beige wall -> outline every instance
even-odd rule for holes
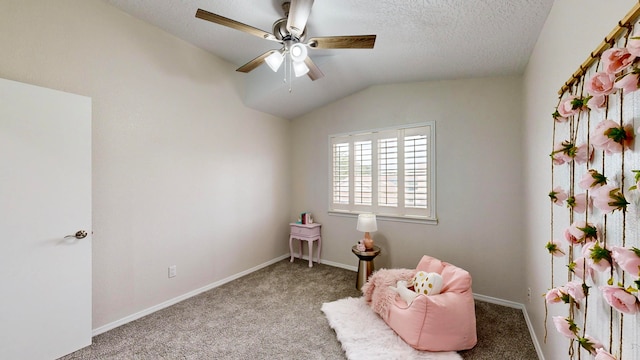
[[[436,122],[437,202],[438,225],[415,224],[387,221],[378,221],[378,231],[372,235],[383,251],[375,261],[377,267],[415,267],[422,254],[429,254],[463,267],[473,275],[473,289],[476,293],[522,303],[525,296],[523,281],[521,222],[524,205],[522,200],[521,153],[521,78],[505,77],[376,86],[326,106],[293,121],[292,126],[293,148],[292,170],[294,174],[292,217],[302,211],[311,211],[317,221],[323,224],[323,260],[356,266],[357,260],[350,248],[363,235],[356,231],[356,218],[328,215],[328,135],[432,120]]]
[[[235,75],[234,66],[136,19],[98,0],[61,0],[57,1],[3,0],[0,13],[0,77],[88,96],[93,100],[93,328],[99,327],[271,260],[288,252],[287,243],[290,197],[289,122],[245,108],[238,95],[240,75]],[[168,280],[166,268],[177,264],[178,277]]]
[[[526,195],[527,210],[525,214],[524,249],[526,255],[526,284],[531,287],[534,297],[532,303],[526,304],[528,313],[546,359],[557,359],[566,358],[568,343],[566,339],[558,335],[550,319],[551,315],[566,315],[566,308],[559,306],[551,306],[547,328],[549,332],[546,344],[543,343],[545,310],[543,301],[540,296],[550,288],[550,265],[549,255],[544,246],[549,239],[550,215],[548,194],[551,184],[550,162],[548,155],[551,151],[551,143],[553,123],[550,115],[558,101],[557,92],[561,86],[612,29],[638,1],[630,0],[606,1],[592,0],[564,0],[555,2],[531,57],[524,78],[524,171],[524,180],[523,189]],[[602,327],[608,327],[608,321],[601,323]],[[632,350],[625,353],[629,355],[638,350]],[[566,279],[566,272],[561,272],[562,276]]]

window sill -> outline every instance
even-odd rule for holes
[[[380,221],[390,221],[397,222],[414,223],[432,225],[437,225],[438,223],[437,218],[431,218],[412,216],[404,216],[382,215],[376,214],[376,219]],[[342,211],[328,211],[329,216],[352,217],[356,217],[360,214],[356,212]]]

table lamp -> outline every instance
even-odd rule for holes
[[[367,250],[373,249],[373,240],[370,235],[370,231],[371,232],[377,231],[377,227],[376,216],[375,214],[365,213],[367,214],[359,214],[357,224],[357,230],[365,233],[363,242]]]

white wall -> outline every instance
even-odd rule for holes
[[[273,259],[288,252],[287,246],[290,197],[289,122],[245,108],[238,95],[240,75],[236,75],[232,65],[136,19],[98,0],[3,0],[0,13],[0,77],[66,91],[91,97],[93,102],[93,328],[99,327]],[[168,280],[166,268],[177,264],[178,277]]]
[[[292,126],[293,148],[293,194],[292,219],[301,211],[311,211],[316,221],[323,224],[323,260],[356,266],[357,259],[350,249],[363,234],[356,231],[356,218],[328,216],[328,135],[432,120],[436,122],[437,170],[437,205],[438,225],[413,224],[387,221],[378,221],[378,231],[372,235],[383,251],[375,261],[376,267],[413,268],[425,253],[465,268],[473,275],[473,292],[523,303],[526,295],[523,284],[523,259],[521,231],[523,209],[521,165],[521,77],[504,77],[375,86],[326,106],[293,121]]]
[[[558,359],[567,357],[568,342],[562,336],[558,336],[551,320],[558,308],[551,306],[547,328],[549,332],[546,344],[543,344],[545,311],[544,303],[540,295],[545,293],[550,287],[550,262],[549,255],[544,246],[550,239],[550,204],[547,195],[550,190],[551,178],[550,160],[548,155],[551,151],[553,122],[550,115],[554,110],[558,100],[557,92],[563,84],[612,29],[621,20],[637,1],[629,0],[608,1],[590,0],[564,0],[555,2],[531,57],[524,78],[524,178],[525,182],[523,188],[526,194],[525,230],[524,235],[526,242],[524,247],[526,264],[526,285],[531,287],[534,298],[531,304],[527,304],[527,310],[537,336],[540,341],[546,359]]]

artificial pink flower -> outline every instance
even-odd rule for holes
[[[561,292],[559,288],[553,288],[548,291],[545,295],[545,299],[547,304],[559,303],[563,302],[563,298],[562,298],[564,294]]]
[[[622,89],[626,93],[630,93],[638,90],[640,85],[638,73],[635,72],[635,68],[634,71],[626,74],[622,77],[615,81],[614,86],[616,88]]]
[[[585,244],[582,249],[582,254],[586,261],[586,265],[597,271],[602,272],[609,270],[611,266],[611,251],[604,246],[601,246],[599,241],[596,241]]]
[[[606,96],[604,95],[595,95],[591,97],[590,97],[588,101],[587,102],[587,107],[592,110],[600,110],[605,108],[606,106]]]
[[[607,183],[607,178],[596,170],[590,168],[581,179],[578,184],[582,189],[587,190],[598,188]]]
[[[593,155],[594,149],[594,147],[590,145],[588,149],[586,143],[585,143],[578,146],[577,146],[574,157],[574,161],[578,164],[584,164],[591,160]]]
[[[623,288],[618,286],[603,286],[599,288],[602,292],[603,296],[609,305],[618,311],[627,314],[634,314],[638,312],[639,308],[638,303],[638,299],[632,294],[627,291]]]
[[[606,351],[602,348],[598,348],[597,350],[596,348],[596,354],[594,358],[594,360],[617,360],[615,357],[608,352]]]
[[[636,278],[640,277],[640,249],[634,248],[630,249],[616,246],[612,248],[612,256],[613,260],[618,266],[631,275]]]
[[[554,316],[553,321],[557,331],[561,334],[570,339],[577,339],[576,333],[579,331],[576,325],[571,319],[560,316]]]
[[[603,69],[606,73],[614,75],[630,66],[633,62],[637,56],[631,54],[626,48],[610,48],[602,53],[601,58],[601,62]]]
[[[626,46],[627,51],[632,55],[638,57],[640,57],[640,37],[635,36],[628,39]]]
[[[572,299],[575,301],[580,301],[586,297],[582,283],[578,281],[572,281],[560,287],[551,289],[545,294],[545,299],[548,304],[564,302],[565,303],[570,303]]]
[[[561,206],[565,203],[564,202],[568,197],[568,196],[565,190],[558,186],[557,186],[549,193],[549,197],[550,197],[552,202],[556,205]]]
[[[615,91],[614,85],[614,81],[615,77],[611,74],[604,72],[596,72],[590,79],[586,84],[586,89],[589,94],[595,96],[599,96],[608,95]]]
[[[571,162],[575,156],[577,149],[571,142],[566,140],[561,142],[557,142],[554,146],[553,152],[551,154],[552,159],[554,165],[560,165]]]
[[[585,265],[585,261],[586,262],[584,257],[579,257],[569,264],[569,270],[577,277],[585,281],[588,279],[593,279],[594,274],[594,270],[590,267]],[[587,279],[585,279],[585,270],[586,274]]]
[[[601,349],[603,348],[603,344],[601,342],[587,334],[585,334],[585,336],[578,339],[580,345],[586,350],[593,355],[595,355],[597,350],[597,349]]]
[[[577,114],[582,110],[584,106],[583,99],[578,97],[574,95],[570,95],[565,99],[561,101],[557,109],[558,112],[561,117],[566,118]]]
[[[626,210],[627,205],[629,204],[619,188],[613,185],[606,184],[590,192],[594,206],[606,214],[610,213],[616,210]]]
[[[579,213],[585,213],[587,208],[592,209],[592,201],[588,198],[586,193],[581,193],[567,199],[567,203],[569,207],[573,208],[574,212]]]
[[[606,119],[597,124],[590,136],[590,143],[597,149],[604,150],[606,154],[621,153],[623,148],[628,149],[632,142],[634,136],[632,127],[628,125],[622,126],[614,121],[612,120]]]
[[[565,239],[571,244],[581,244],[588,241],[595,241],[598,236],[598,231],[596,227],[591,224],[581,220],[578,220],[565,229]]]
[[[565,255],[565,253],[561,246],[554,240],[550,240],[546,245],[546,247],[550,254],[555,257],[561,257]]]
[[[575,300],[575,301],[579,301],[585,298],[586,296],[583,289],[582,282],[575,281],[571,281],[566,284],[560,288],[560,291],[565,293]]]

